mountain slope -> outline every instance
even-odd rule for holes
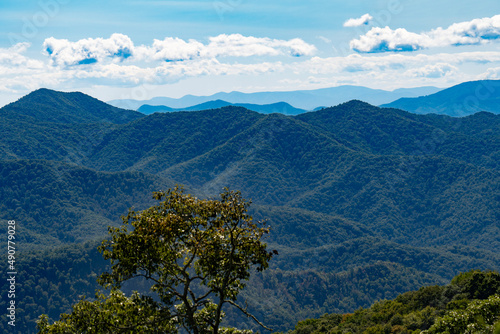
[[[122,215],[126,215],[130,207],[144,208],[152,204],[152,192],[159,189],[172,187],[174,182],[138,172],[104,173],[71,164],[42,160],[14,160],[10,161],[0,161],[0,174],[2,181],[0,196],[3,200],[0,204],[0,220],[15,219],[19,224],[19,233],[15,236],[22,250],[34,245],[53,246],[63,243],[83,242],[101,237],[106,234],[108,225],[117,225]]]
[[[430,95],[413,98],[402,98],[387,104],[383,104],[382,107],[397,108],[421,114],[430,113],[443,114],[451,116],[465,116],[473,114],[480,111],[486,111],[497,114],[500,114],[500,80],[483,80],[481,81],[466,82],[438,92]]]
[[[252,198],[255,203],[303,209],[338,216],[362,224],[379,237],[398,242],[416,245],[422,242],[436,246],[460,243],[492,250],[499,247],[500,232],[496,223],[500,210],[496,195],[499,191],[498,155],[500,150],[500,139],[493,130],[500,117],[484,114],[458,120],[449,117],[447,124],[441,117],[411,114],[400,110],[378,108],[359,101],[354,101],[335,107],[291,117],[278,114],[264,115],[233,107],[189,113],[154,114],[109,133],[91,157],[91,165],[99,169],[116,171],[137,170],[160,175],[190,186],[203,196],[213,196],[226,186],[242,190],[245,197]],[[483,128],[481,136],[476,129]]]
[[[145,116],[137,111],[116,108],[80,92],[66,93],[45,89],[39,89],[18,100],[0,109],[0,117],[4,117],[10,119],[28,118],[33,118],[38,122],[45,122],[66,124],[79,123],[90,123],[101,122],[117,124],[123,124]]]
[[[88,165],[99,170],[118,171],[130,169],[157,173],[171,166],[197,157],[229,140],[242,130],[252,125],[263,116],[257,113],[235,107],[229,107],[221,109],[192,112],[157,113],[131,123],[113,131],[106,135],[90,157]]]
[[[500,117],[485,112],[461,118],[455,118],[438,115],[416,115],[400,110],[375,107],[361,101],[351,101],[335,107],[298,115],[296,118],[329,132],[332,137],[355,150],[360,150],[370,154],[384,155],[443,156],[486,167],[497,168],[500,161],[496,155],[500,150]]]

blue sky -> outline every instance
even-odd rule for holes
[[[278,90],[312,89],[349,84],[390,90],[402,87],[434,86],[447,87],[465,81],[481,79],[500,79],[500,0],[461,1],[441,0],[356,0],[352,1],[324,0],[299,1],[285,0],[131,1],[25,0],[21,1],[1,0],[0,5],[0,105],[13,101],[35,89],[43,87],[66,91],[82,91],[105,101],[122,98],[147,99],[157,96],[179,97],[186,94],[203,95],[235,90],[247,92]]]

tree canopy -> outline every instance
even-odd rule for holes
[[[50,326],[47,317],[41,317],[38,327],[40,333],[100,333],[133,332],[139,330],[144,333],[163,333],[176,332],[181,328],[190,333],[218,333],[221,328],[221,321],[224,315],[223,306],[227,304],[238,309],[258,322],[256,318],[237,303],[238,294],[243,289],[253,267],[260,271],[266,269],[273,253],[268,251],[262,239],[270,230],[261,222],[255,222],[247,212],[250,203],[242,198],[240,193],[225,189],[218,199],[202,200],[183,192],[182,188],[177,187],[165,192],[154,193],[154,198],[161,203],[138,213],[132,210],[123,219],[122,227],[108,229],[111,237],[103,242],[99,249],[106,260],[111,260],[111,271],[101,274],[99,283],[112,291],[108,296],[98,293],[94,301],[82,300],[73,307],[73,312],[62,316],[60,320]],[[151,289],[152,295],[140,295],[135,293],[128,298],[119,290],[124,282],[140,278],[152,282]]]

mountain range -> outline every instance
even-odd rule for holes
[[[471,269],[500,269],[500,188],[500,115],[483,111],[461,118],[432,114],[421,115],[393,108],[380,108],[358,100],[294,116],[258,113],[242,107],[230,106],[207,110],[145,114],[110,106],[83,93],[65,93],[42,89],[0,109],[0,174],[2,178],[0,216],[4,220],[15,219],[19,227],[16,236],[19,246],[27,256],[20,258],[26,277],[34,277],[22,289],[24,296],[37,295],[43,281],[43,291],[51,291],[52,297],[41,296],[38,304],[26,297],[19,316],[32,326],[37,314],[44,312],[55,318],[82,294],[91,296],[96,286],[91,280],[105,266],[98,261],[87,270],[79,267],[77,259],[98,258],[93,244],[106,237],[107,225],[117,226],[129,207],[141,209],[152,205],[151,192],[183,184],[187,192],[203,197],[215,196],[226,186],[241,191],[245,198],[252,200],[251,210],[256,219],[266,219],[272,228],[267,244],[280,252],[267,272],[253,276],[244,294],[250,309],[274,329],[284,331],[292,328],[297,321],[330,312],[349,312],[383,298],[389,298],[426,284],[444,284],[459,272]],[[230,313],[226,321],[251,326],[248,321]],[[72,289],[62,290],[67,283]]]
[[[500,80],[483,80],[463,83],[426,96],[401,98],[393,102],[381,106],[401,109],[416,113],[423,114],[431,113],[442,114],[453,116],[467,116],[482,111],[486,111],[498,114],[500,113]]]
[[[434,113],[458,117],[470,115],[482,111],[487,111],[496,114],[500,113],[500,80],[481,80],[479,81],[465,82],[442,90],[434,87],[424,87],[409,89],[399,89],[391,92],[356,86],[342,86],[324,89],[305,91],[283,92],[265,92],[248,94],[237,92],[215,94],[211,96],[194,96],[188,95],[180,99],[164,98],[155,98],[147,101],[121,100],[110,101],[113,105],[135,109],[145,114],[174,111],[196,111],[219,108],[227,106],[239,106],[262,113],[279,113],[287,115],[296,115],[311,110],[319,110],[328,106],[337,105],[355,99],[361,100],[386,108],[393,108],[405,110],[413,113],[424,114]],[[262,104],[264,100],[266,104]]]
[[[147,115],[156,112],[192,111],[199,111],[203,110],[214,109],[231,106],[239,107],[243,107],[250,110],[265,114],[278,113],[286,115],[296,115],[307,111],[303,109],[296,108],[285,102],[280,102],[262,105],[246,103],[232,103],[221,100],[215,100],[184,108],[177,108],[177,109],[166,106],[158,105],[160,106],[155,106],[144,104],[136,110]]]
[[[313,90],[307,90],[246,93],[238,92],[222,92],[207,96],[199,96],[187,95],[179,99],[164,97],[158,97],[148,100],[141,101],[128,99],[116,100],[109,101],[108,103],[117,107],[136,110],[143,105],[148,105],[157,106],[161,105],[176,109],[192,107],[192,106],[212,101],[221,100],[226,101],[232,104],[252,104],[256,105],[269,104],[284,102],[289,104],[296,108],[308,110],[312,110],[321,107],[327,107],[334,106],[355,99],[363,100],[374,105],[378,105],[391,102],[402,97],[416,97],[436,93],[441,89],[434,87],[423,87],[398,89],[393,91],[389,91],[358,86],[345,85],[336,87]]]

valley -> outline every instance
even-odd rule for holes
[[[473,269],[500,270],[500,188],[500,115],[490,110],[477,112],[460,118],[445,115],[413,113],[391,107],[379,107],[357,100],[293,116],[276,113],[259,113],[240,106],[231,105],[207,110],[159,112],[146,115],[137,111],[116,108],[81,93],[64,93],[42,88],[0,109],[0,126],[4,135],[0,140],[1,220],[15,219],[19,226],[18,237],[22,256],[18,263],[24,282],[20,292],[23,302],[19,315],[25,325],[19,332],[28,333],[34,330],[34,319],[43,312],[55,319],[82,295],[93,296],[96,286],[95,277],[107,267],[95,248],[106,235],[108,226],[117,226],[129,208],[144,209],[153,204],[151,192],[183,185],[187,192],[203,198],[214,197],[225,187],[242,191],[243,197],[253,201],[250,210],[255,219],[265,219],[272,229],[267,244],[279,252],[266,272],[253,275],[243,295],[251,310],[276,331],[290,331],[298,321],[328,313],[346,313],[427,285],[448,283],[458,273]],[[252,322],[229,312],[227,323],[252,328]]]

